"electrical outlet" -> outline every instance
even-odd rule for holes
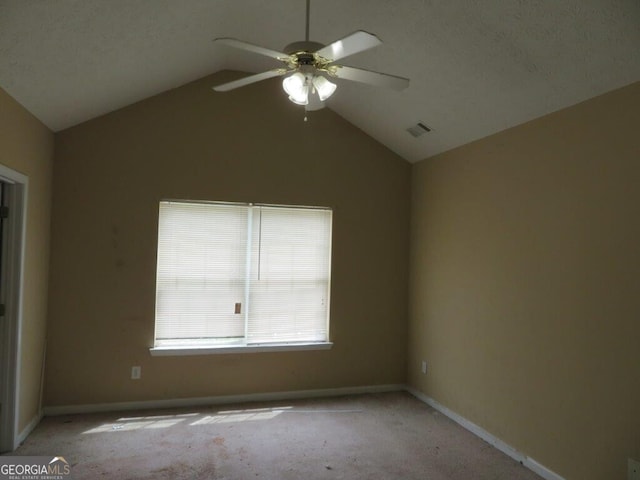
[[[421,366],[421,370],[423,374],[427,374],[427,362],[426,360],[422,360]]]
[[[132,366],[131,371],[131,379],[137,380],[141,378],[141,367],[139,366]]]
[[[628,461],[628,480],[640,480],[640,462],[629,458]]]

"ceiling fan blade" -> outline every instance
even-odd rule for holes
[[[286,53],[273,50],[259,46],[233,38],[217,38],[212,41],[227,45],[236,48],[246,50],[251,52],[256,53],[276,59],[282,61],[286,61],[290,58]]]
[[[365,31],[357,31],[324,47],[317,51],[316,54],[332,62],[377,46],[383,44],[378,37]]]
[[[257,82],[274,77],[284,75],[288,71],[284,69],[275,69],[264,72],[246,77],[233,81],[223,84],[212,87],[214,91],[224,92],[248,85]]]
[[[409,79],[402,77],[352,67],[337,65],[331,65],[329,70],[332,75],[338,78],[359,82],[381,87],[391,88],[397,90],[401,90],[409,86]]]

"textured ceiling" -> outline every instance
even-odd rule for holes
[[[311,39],[325,44],[360,29],[377,34],[385,43],[381,47],[346,58],[341,63],[411,78],[411,86],[401,93],[343,81],[327,106],[409,161],[417,161],[614,89],[640,80],[640,1],[636,0],[311,0]],[[278,50],[291,42],[304,39],[305,0],[0,0],[0,86],[55,132],[222,69],[234,69],[255,72],[275,67],[271,60],[213,44],[212,38],[230,36]],[[404,130],[420,120],[434,130],[416,139]]]

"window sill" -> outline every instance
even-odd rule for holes
[[[285,343],[279,344],[234,345],[230,346],[200,347],[153,347],[149,349],[151,356],[177,356],[200,355],[247,353],[277,352],[296,351],[328,350],[332,348],[333,342],[315,342],[313,343],[305,343],[289,344]]]

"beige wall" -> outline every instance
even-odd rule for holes
[[[21,371],[18,379],[19,397],[19,431],[23,430],[39,413],[42,359],[44,349],[46,326],[47,292],[49,265],[49,244],[51,189],[51,177],[54,136],[48,129],[0,88],[0,163],[29,177],[28,188],[24,280],[23,317],[21,344]]]
[[[409,348],[409,383],[567,479],[625,479],[627,457],[640,457],[640,82],[633,85],[445,153],[413,166]],[[420,359],[429,361],[429,375],[420,374]]]
[[[212,92],[211,86],[234,77],[223,72],[56,134],[50,304],[50,343],[47,359],[46,405],[84,404],[395,383],[406,381],[406,349],[410,165],[327,109],[310,114],[308,123],[303,122],[303,110],[288,102],[277,81],[269,81],[224,94]],[[334,222],[331,333],[335,346],[329,351],[174,357],[151,357],[147,349],[153,344],[156,246],[158,201],[164,198],[198,199],[330,206],[334,208]],[[132,365],[142,365],[142,380],[129,380]]]

